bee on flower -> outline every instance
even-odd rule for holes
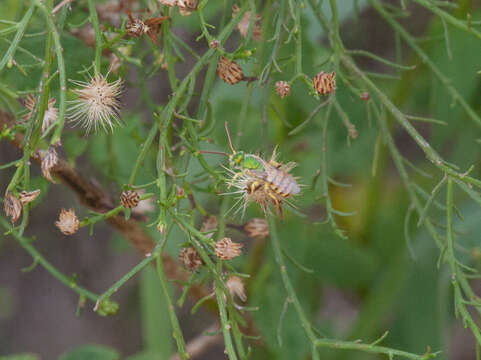
[[[72,91],[79,96],[77,100],[70,101],[69,116],[70,120],[76,125],[78,124],[85,128],[87,134],[92,130],[97,131],[100,127],[106,131],[110,128],[111,132],[116,123],[120,123],[120,96],[122,92],[122,80],[120,79],[110,82],[101,73],[96,73],[88,82],[72,80],[72,83],[80,87]]]

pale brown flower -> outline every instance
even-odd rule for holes
[[[56,151],[54,147],[49,147],[49,149],[45,152],[43,152],[41,164],[41,170],[44,177],[49,181],[53,183],[55,183],[54,179],[52,177],[51,170],[57,165],[58,161],[58,156]]]
[[[266,220],[262,218],[253,218],[247,222],[243,227],[244,230],[249,237],[259,239],[264,239],[268,237],[269,237],[270,233],[269,232],[269,228],[268,224]]]
[[[219,77],[225,82],[233,85],[244,79],[244,77],[242,69],[236,61],[232,60],[232,61],[222,55],[219,59],[217,70]]]
[[[237,28],[242,37],[246,38],[248,31],[251,19],[251,12],[247,10],[237,25]],[[252,36],[255,40],[260,41],[262,37],[262,31],[260,23],[261,19],[260,15],[256,14],[255,17],[252,32]],[[233,9],[232,13],[232,17],[235,17],[240,10],[239,5],[234,5],[232,9]]]
[[[185,267],[187,269],[190,271],[194,271],[200,268],[204,263],[201,257],[198,253],[194,247],[186,247],[182,249],[181,250],[179,254],[179,259]]]
[[[100,126],[106,131],[110,128],[113,132],[113,125],[120,122],[120,103],[119,98],[122,92],[122,80],[120,79],[109,83],[103,75],[97,73],[91,78],[89,82],[77,81],[71,81],[81,87],[73,91],[78,95],[78,99],[70,102],[71,106],[69,110],[69,116],[71,121],[77,124],[81,124],[84,128],[85,126],[87,135],[93,127],[95,132]]]
[[[289,83],[285,81],[277,81],[275,84],[277,94],[282,98],[289,96],[290,94],[291,87]]]
[[[126,190],[128,191],[123,191],[120,196],[120,204],[126,208],[132,208],[136,207],[139,203],[140,199],[140,196],[138,192],[134,190]]]
[[[50,126],[58,120],[58,109],[54,107],[56,100],[55,98],[50,98],[48,101],[48,105],[46,110],[45,110],[43,119],[42,124],[42,133],[46,131]],[[30,93],[25,100],[24,105],[30,111],[24,115],[23,119],[27,121],[31,118],[36,104],[35,97]]]
[[[22,211],[22,205],[20,201],[10,192],[7,192],[4,199],[4,210],[7,217],[10,217],[11,222],[14,223],[20,218]]]
[[[215,245],[215,253],[218,258],[222,260],[230,260],[241,255],[242,251],[243,244],[234,242],[229,238],[225,237],[217,242]]]
[[[317,92],[321,95],[326,95],[336,90],[335,72],[329,73],[322,71],[316,75],[313,79],[313,85]]]
[[[59,216],[59,220],[55,224],[60,230],[63,234],[67,235],[71,235],[75,233],[79,228],[79,221],[77,217],[73,208],[69,209],[68,211],[62,208]]]
[[[33,201],[37,198],[40,193],[40,191],[38,188],[37,190],[31,191],[30,192],[24,191],[20,192],[19,197],[19,199],[23,206],[24,203],[25,204],[29,203]]]
[[[245,292],[244,285],[244,284],[241,278],[236,276],[231,276],[226,282],[226,286],[228,290],[232,297],[236,296],[239,297],[244,303],[247,299]]]

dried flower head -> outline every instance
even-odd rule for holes
[[[58,109],[54,107],[56,100],[55,98],[50,98],[48,101],[48,105],[45,111],[42,123],[42,133],[46,131],[52,124],[58,120]],[[24,105],[30,111],[22,118],[27,121],[31,118],[36,104],[35,97],[30,93],[25,100]]]
[[[246,295],[243,282],[241,278],[236,276],[231,276],[226,282],[226,286],[228,290],[232,297],[236,296],[239,297],[244,303],[247,299]]]
[[[218,221],[216,216],[215,216],[212,215],[205,218],[204,219],[202,223],[200,231],[203,232],[207,232],[216,229],[218,225]]]
[[[126,208],[132,208],[136,207],[139,203],[140,199],[140,196],[138,192],[134,190],[126,190],[128,191],[123,191],[120,196],[120,201],[122,206]]]
[[[147,19],[144,21],[140,19],[134,19],[129,11],[128,13],[129,21],[126,25],[126,31],[129,36],[135,37],[139,37],[145,34],[149,36],[154,43],[157,43],[157,34],[159,31],[159,25],[165,20],[169,17],[158,17]]]
[[[25,204],[29,203],[33,201],[37,198],[40,193],[40,191],[38,188],[37,190],[31,191],[30,192],[24,191],[20,192],[19,197],[19,199],[22,205]]]
[[[193,11],[197,10],[198,2],[198,0],[158,0],[158,2],[162,5],[171,6],[169,7],[177,6],[179,10],[179,13],[183,16],[187,16],[191,15]]]
[[[263,239],[264,239],[270,236],[268,223],[265,219],[261,218],[253,218],[247,222],[243,227],[243,228],[246,233],[250,238]]]
[[[77,217],[73,208],[66,211],[63,207],[59,216],[59,220],[55,224],[60,230],[63,234],[67,235],[71,235],[75,233],[79,228],[79,221]]]
[[[53,180],[51,172],[52,170],[58,162],[58,156],[56,151],[54,147],[51,146],[47,151],[43,153],[42,157],[41,166],[41,170],[44,177],[49,181],[53,183],[55,183],[55,181]]]
[[[5,215],[10,218],[11,222],[14,223],[18,220],[22,212],[22,205],[20,201],[10,192],[7,192],[4,199],[4,207]]]
[[[229,238],[225,237],[217,242],[215,245],[215,253],[218,258],[222,260],[230,260],[242,254],[242,250],[243,244],[234,242]]]
[[[335,72],[329,73],[322,71],[316,75],[313,79],[313,85],[317,92],[321,95],[326,95],[336,90]]]
[[[286,97],[290,95],[291,87],[289,83],[285,81],[277,81],[275,84],[277,94],[282,98]]]
[[[199,269],[204,263],[202,259],[194,247],[186,247],[181,250],[179,254],[179,259],[186,269],[190,271],[195,271]]]
[[[122,79],[109,83],[103,75],[97,73],[91,78],[89,82],[77,81],[71,81],[75,84],[81,87],[73,91],[78,95],[78,99],[70,102],[72,106],[69,110],[70,114],[70,119],[77,124],[79,123],[86,129],[87,135],[92,128],[96,131],[101,126],[106,132],[109,127],[113,132],[113,126],[115,122],[120,122],[120,104],[119,100],[122,90]]]
[[[248,33],[249,28],[251,19],[251,12],[247,11],[237,25],[237,28],[242,37],[246,38]],[[262,31],[260,22],[261,20],[261,16],[257,14],[255,16],[254,23],[252,31],[252,37],[259,42],[262,38]],[[239,5],[234,5],[232,9],[232,17],[236,16],[240,10]]]
[[[232,61],[222,55],[219,59],[219,61],[217,69],[219,77],[225,82],[233,85],[244,79],[243,72],[241,68],[237,62],[233,60]]]

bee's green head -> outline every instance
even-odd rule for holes
[[[243,151],[239,151],[230,155],[229,163],[231,168],[237,168],[241,167],[243,161],[245,156],[245,154]]]

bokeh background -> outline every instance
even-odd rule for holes
[[[405,223],[409,202],[404,188],[385,148],[381,146],[375,176],[372,171],[374,148],[379,131],[363,104],[339,81],[336,97],[360,135],[348,144],[341,119],[333,112],[328,133],[329,173],[332,178],[353,185],[349,187],[330,187],[331,198],[336,209],[356,214],[335,218],[349,239],[341,239],[326,225],[313,224],[325,217],[325,209],[310,189],[298,199],[297,205],[308,217],[302,218],[290,213],[280,225],[283,246],[294,258],[314,272],[308,275],[292,265],[288,269],[304,306],[321,333],[329,337],[373,341],[389,329],[386,345],[422,354],[428,345],[434,350],[442,350],[441,359],[476,359],[472,335],[455,319],[449,273],[445,264],[438,265],[439,252],[430,238],[413,221]],[[89,305],[76,315],[78,297],[39,266],[24,272],[33,260],[12,238],[0,235],[0,357],[18,353],[30,353],[33,359],[54,359],[84,344],[105,345],[101,359],[127,358],[131,360],[168,359],[175,351],[168,317],[155,273],[150,267],[123,286],[113,297],[121,306],[116,316],[106,318],[98,316]],[[358,58],[358,64],[365,70],[391,75],[398,78],[375,79],[377,83],[405,113],[445,120],[446,126],[419,123],[415,126],[443,156],[464,169],[476,164],[473,176],[479,177],[480,133],[415,54],[396,43],[394,33],[364,1],[338,0],[342,22],[341,34],[347,48],[367,50],[394,61],[399,53],[401,62],[417,66],[414,70],[399,73],[370,59]],[[41,178],[39,168],[34,164],[34,184],[43,191],[32,212],[26,235],[35,238],[35,245],[54,265],[92,291],[101,293],[139,262],[140,257],[121,236],[104,224],[96,224],[93,237],[85,227],[71,237],[64,237],[54,225],[60,209],[73,207],[81,216],[88,213],[64,185],[49,185]],[[299,83],[293,87],[291,96],[284,100],[276,99],[272,89],[253,88],[240,142],[243,149],[268,153],[279,143],[282,159],[299,162],[294,172],[309,187],[319,166],[321,150],[319,116],[304,130],[292,138],[287,135],[290,129],[304,121],[317,103]],[[284,341],[281,348],[276,338],[285,295],[268,241],[256,241],[231,228],[228,233],[236,241],[243,242],[249,251],[233,265],[253,276],[248,284],[249,305],[260,307],[253,315],[264,341],[253,350],[252,359],[308,359],[309,346],[292,307],[288,308],[280,332]],[[137,107],[142,92],[134,86],[128,86],[123,101],[125,126],[116,131],[115,136],[93,135],[88,139],[70,128],[64,141],[65,153],[83,175],[102,184],[116,195],[128,175],[140,143],[151,118]],[[415,5],[409,5],[410,16],[400,20],[426,52],[475,110],[479,113],[481,48],[478,40],[464,32],[449,28],[451,56],[447,54],[442,22]],[[211,138],[219,149],[227,149],[223,121],[236,122],[248,85],[231,86],[218,81],[209,99],[217,124]],[[481,214],[479,208],[461,194],[456,194],[456,202],[465,220],[456,222],[463,259],[476,269],[480,267]],[[430,178],[413,171],[410,176],[422,198],[442,177],[432,169],[413,141],[392,122],[396,145],[405,157],[429,174]],[[304,16],[304,70],[315,75],[326,56],[326,39],[307,6]],[[193,301],[189,300],[177,313],[187,341],[194,338],[215,323],[215,317],[204,309],[191,316]],[[70,78],[91,60],[94,52],[71,34],[63,38]],[[180,19],[174,31],[200,52],[206,49],[196,41],[198,20],[194,16]],[[148,81],[147,87],[158,103],[167,101],[170,92],[165,71]],[[31,89],[37,79],[21,76],[13,70],[0,75],[0,81],[10,84],[20,78],[17,89]],[[360,352],[323,351],[322,359],[365,359],[378,357]],[[0,145],[0,165],[17,159],[21,153],[5,140]],[[1,19],[14,19],[19,5],[16,0],[1,0],[0,8]],[[260,131],[262,102],[267,95],[275,105],[277,111],[271,113]],[[218,209],[219,198],[204,194],[197,199],[214,215]],[[198,359],[224,359],[223,346],[218,342]],[[460,13],[469,7],[474,20],[479,17],[481,3],[474,1],[459,1]],[[184,237],[179,233],[173,235],[167,250],[175,256]],[[252,207],[244,219],[230,217],[227,222],[239,224],[263,213]],[[26,45],[41,58],[43,51],[42,40],[37,38]],[[0,172],[0,189],[5,189],[12,174],[11,168]],[[433,207],[432,218],[444,222],[443,207]],[[137,74],[134,68],[125,71],[124,75],[134,85]],[[193,63],[178,64],[178,74],[186,73]],[[208,21],[216,24],[216,6],[212,6]],[[180,295],[179,287],[172,283],[171,292],[176,297]],[[255,65],[247,63],[244,71],[255,71]],[[213,156],[209,161],[213,164],[223,160]],[[147,180],[151,174],[148,169],[141,175]],[[0,42],[0,55],[8,44]],[[478,282],[473,280],[473,287],[481,292]],[[408,251],[406,239],[410,241],[412,252]],[[285,76],[275,73],[275,81]]]

